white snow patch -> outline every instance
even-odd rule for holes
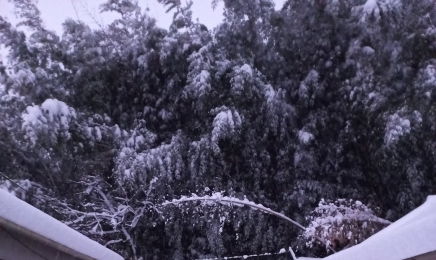
[[[311,133],[301,130],[298,133],[298,137],[301,143],[306,144],[310,142],[314,137]]]
[[[140,55],[137,59],[138,65],[144,67],[142,68],[147,68],[148,64],[147,63],[147,57],[148,59],[147,55],[143,54],[145,55]]]
[[[423,72],[424,83],[423,86],[426,87],[436,87],[436,67],[433,65],[428,65],[424,71]]]
[[[94,129],[95,129],[96,137],[97,140],[100,141],[101,141],[102,137],[102,134],[100,129],[97,125]]]
[[[386,12],[400,8],[402,5],[401,0],[368,0],[364,5],[357,9],[359,9],[363,11],[363,15],[361,19],[361,22],[365,22],[368,16],[372,14],[378,19],[380,18],[380,11]]]
[[[75,118],[76,116],[75,112],[68,107],[65,103],[56,99],[48,99],[42,103],[41,108],[49,112],[50,121],[53,121],[53,116],[58,116],[66,117],[70,116],[71,112],[71,116]]]
[[[268,84],[268,85],[265,86],[265,95],[267,98],[267,102],[270,103],[276,96],[276,92],[272,86]]]
[[[242,124],[242,119],[237,111],[232,111],[226,107],[222,107],[218,109],[223,110],[217,114],[214,119],[213,124],[212,136],[211,138],[214,145],[214,151],[219,153],[218,142],[222,137],[223,138],[231,137]]]
[[[68,131],[71,120],[76,117],[76,113],[74,109],[68,106],[63,102],[56,99],[47,99],[41,106],[35,105],[27,107],[25,112],[22,115],[23,122],[22,127],[27,131],[26,135],[34,145],[37,139],[37,131],[46,131],[51,133],[53,138],[55,135],[62,134],[67,138],[71,137]]]
[[[360,21],[364,23],[370,15],[374,14],[374,16],[378,19],[380,16],[380,9],[378,5],[378,1],[376,0],[368,0],[362,7],[361,5],[362,11],[362,16]]]
[[[206,83],[210,77],[210,73],[206,70],[202,70],[200,74],[200,83]]]
[[[31,124],[34,125],[38,124],[41,122],[46,122],[46,120],[43,116],[42,112],[39,106],[28,106],[26,109],[26,113],[23,114],[22,117],[25,123]]]
[[[253,75],[253,71],[250,65],[246,64],[244,64],[240,69],[245,72],[251,76]]]
[[[186,52],[189,48],[191,45],[187,43],[186,42],[183,46],[183,52]]]
[[[116,124],[114,127],[114,134],[116,138],[117,136],[117,138],[121,137],[121,131],[118,125]]]
[[[388,146],[389,145],[398,141],[400,137],[411,132],[411,124],[409,119],[402,117],[397,113],[396,113],[392,115],[388,118],[385,135],[385,142]]]
[[[367,55],[373,55],[375,52],[376,51],[372,48],[368,46],[366,46],[362,48],[362,52]]]
[[[368,13],[370,13],[377,10],[378,13],[379,10],[378,9],[377,0],[368,0],[364,5],[363,7],[365,12]]]
[[[9,74],[10,78],[17,84],[30,84],[34,82],[35,82],[36,78],[35,74],[30,70],[25,68],[18,71],[19,72]]]

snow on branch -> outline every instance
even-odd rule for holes
[[[44,134],[48,135],[48,136],[53,143],[57,142],[59,136],[68,140],[71,136],[69,131],[71,123],[77,116],[75,110],[71,107],[70,107],[65,103],[56,99],[47,99],[40,106],[38,105],[28,106],[22,115],[22,121],[23,119],[22,128],[26,133],[26,137],[32,145],[35,145],[39,137]]]
[[[223,196],[221,192],[214,192],[211,196],[207,195],[203,196],[199,196],[195,194],[189,197],[187,196],[183,196],[179,199],[174,199],[171,201],[166,201],[160,206],[176,205],[193,202],[201,202],[205,204],[203,205],[211,206],[219,204],[232,207],[233,206],[242,207],[247,206],[254,210],[257,210],[267,214],[273,215],[294,225],[305,232],[306,232],[306,228],[297,222],[284,215],[264,206],[260,204],[257,204],[245,198],[243,200],[236,198],[227,196]],[[239,256],[220,258],[212,258],[209,260],[230,259],[245,259],[254,257],[258,257],[276,255],[284,254],[287,252],[289,252],[294,260],[297,259],[291,247],[289,247],[289,251],[284,250],[286,249],[281,249],[279,253],[270,253],[258,254]],[[336,252],[329,244],[326,240],[314,235],[313,238],[320,243],[325,244],[326,248],[329,248],[331,251]]]
[[[207,205],[212,205],[219,204],[227,206],[236,206],[240,207],[247,206],[255,210],[258,210],[264,213],[270,214],[282,219],[294,225],[303,230],[306,230],[303,226],[281,213],[279,213],[260,204],[257,204],[245,198],[244,200],[232,197],[224,196],[219,192],[215,192],[210,196],[208,195],[200,197],[194,194],[193,193],[191,197],[183,196],[179,199],[174,199],[171,201],[167,201],[162,204],[162,206],[166,206],[171,204],[175,205],[179,204],[199,201],[203,202]]]

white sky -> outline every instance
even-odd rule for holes
[[[48,29],[55,30],[60,36],[62,33],[62,24],[66,18],[79,19],[85,22],[93,28],[99,27],[86,11],[87,10],[96,18],[99,23],[104,25],[109,23],[118,16],[113,13],[107,13],[101,14],[98,12],[100,4],[106,0],[39,0],[38,5],[45,25]],[[211,29],[217,25],[222,19],[222,3],[213,11],[211,4],[212,0],[193,0],[193,18],[197,19]],[[172,19],[172,14],[165,13],[165,8],[155,0],[138,0],[142,9],[149,8],[149,15],[157,19],[158,26],[168,29]],[[0,0],[0,16],[7,17],[9,21],[15,24],[17,20],[13,12],[13,5],[7,0]],[[277,9],[282,7],[286,0],[274,0]],[[5,57],[5,51],[0,45],[0,60]],[[77,15],[75,11],[74,6],[76,7]]]

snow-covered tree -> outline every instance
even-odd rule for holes
[[[310,215],[308,219],[310,223],[303,233],[304,238],[308,247],[319,247],[328,250],[330,245],[334,250],[339,250],[353,246],[361,242],[390,224],[390,222],[376,216],[374,212],[360,201],[356,201],[343,199],[338,199],[332,202],[321,200],[319,204]],[[326,243],[321,243],[326,241]]]
[[[436,84],[435,41],[436,7],[431,0],[408,1],[404,0],[289,0],[278,10],[271,0],[222,0],[224,19],[214,28],[207,28],[199,21],[193,20],[192,3],[176,0],[158,0],[175,14],[170,28],[159,28],[154,20],[133,0],[107,0],[101,7],[101,12],[115,12],[120,15],[112,23],[93,29],[81,21],[66,19],[61,36],[45,28],[34,0],[12,0],[20,23],[15,27],[5,17],[0,17],[0,46],[10,53],[0,65],[0,159],[0,186],[131,259],[175,259],[216,258],[228,256],[259,255],[291,247],[300,255],[324,256],[328,253],[314,236],[328,240],[336,251],[360,242],[388,222],[367,222],[376,218],[394,221],[419,205],[428,194],[436,192],[436,181],[434,177],[436,116],[434,88]],[[246,198],[310,228],[304,233],[314,247],[306,247],[301,228],[278,221],[273,215],[251,210],[232,209],[216,200],[214,205],[161,206],[166,202],[196,193],[200,199],[217,192],[242,201]],[[359,199],[378,209],[375,213],[365,206],[356,204]]]

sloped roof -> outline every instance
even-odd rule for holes
[[[55,219],[5,191],[0,188],[0,225],[14,230],[32,238],[45,243],[59,250],[79,258],[87,260],[89,259],[106,260],[124,260],[121,256],[83,235]]]
[[[332,255],[323,259],[330,260],[381,260],[398,260],[411,258],[431,252],[436,251],[436,196],[429,196],[425,203],[410,213],[376,234],[366,240],[360,244]]]

